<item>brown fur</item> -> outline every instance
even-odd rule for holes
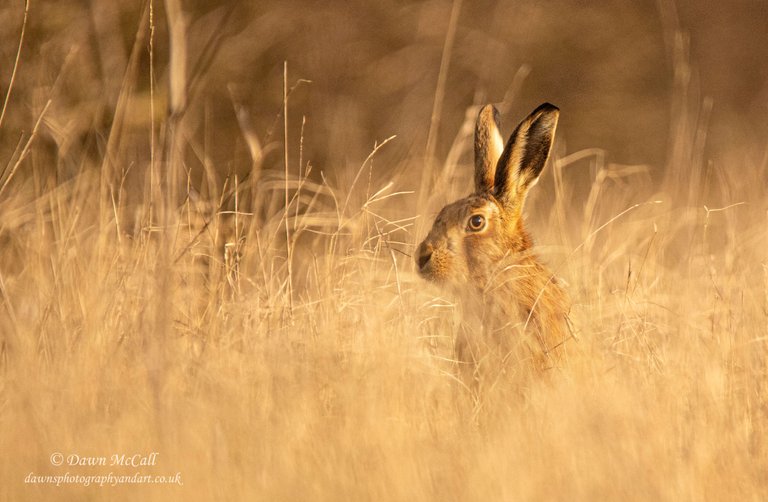
[[[557,365],[562,359],[564,342],[569,336],[568,320],[569,300],[561,285],[532,251],[532,241],[524,226],[523,207],[528,189],[535,184],[547,160],[558,118],[558,109],[545,103],[517,126],[502,153],[497,150],[501,143],[495,107],[485,106],[478,115],[475,138],[475,192],[443,208],[436,218],[431,230],[419,247],[417,260],[420,274],[428,280],[442,284],[458,296],[468,328],[456,338],[456,356],[464,368],[476,368],[483,359],[494,358],[503,366],[518,363],[525,367],[543,370]],[[485,226],[480,231],[471,227],[470,218],[477,215],[485,219]]]

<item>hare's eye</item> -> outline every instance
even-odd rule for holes
[[[485,217],[479,214],[475,214],[470,217],[468,221],[468,230],[476,232],[482,230],[485,226]]]

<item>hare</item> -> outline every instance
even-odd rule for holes
[[[544,102],[518,125],[505,147],[498,126],[498,112],[494,106],[486,105],[480,111],[476,122],[474,142],[474,193],[446,206],[439,212],[429,233],[419,247],[416,259],[419,273],[425,279],[447,287],[457,295],[465,317],[471,318],[480,330],[464,332],[457,337],[455,350],[458,363],[476,372],[476,366],[493,353],[502,367],[508,366],[514,356],[525,367],[543,370],[556,366],[562,355],[562,345],[569,336],[568,312],[569,300],[561,284],[539,260],[532,250],[532,241],[524,225],[523,210],[528,190],[535,185],[548,159],[559,115],[559,108]]]

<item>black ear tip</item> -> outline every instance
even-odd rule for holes
[[[540,104],[536,111],[560,111],[559,107],[556,106],[548,102],[547,102]]]
[[[550,129],[554,129],[556,126],[559,119],[559,108],[549,103],[543,103],[533,111],[529,117],[532,122],[532,127],[535,123],[537,127],[544,127]]]
[[[559,113],[560,109],[556,106],[548,102],[545,102],[540,105],[534,110],[533,114],[546,113]]]

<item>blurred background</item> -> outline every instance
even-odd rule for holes
[[[699,147],[700,162],[765,165],[768,103],[768,4],[758,0],[740,0],[706,4],[690,0],[578,2],[559,0],[544,3],[529,0],[452,2],[447,0],[355,2],[271,1],[250,2],[186,0],[171,17],[185,24],[187,99],[184,109],[185,133],[193,146],[184,157],[193,179],[201,179],[204,164],[218,173],[247,172],[254,162],[248,142],[256,138],[263,149],[263,167],[281,169],[283,70],[287,61],[289,100],[289,144],[296,159],[302,135],[302,158],[343,186],[378,141],[398,135],[379,155],[374,177],[421,170],[426,156],[445,159],[471,105],[488,102],[503,103],[505,131],[544,100],[561,107],[560,153],[593,148],[604,149],[609,162],[647,165],[652,179],[661,181],[669,164],[676,161],[674,141],[684,128]],[[77,172],[88,158],[103,158],[121,94],[127,101],[125,117],[120,114],[121,147],[111,160],[129,165],[146,161],[150,115],[148,10],[145,3],[124,0],[63,2],[42,0],[31,3],[18,72],[0,136],[0,159],[11,159],[22,135],[29,132],[46,101],[52,99],[33,149],[34,155],[48,155],[58,177]],[[163,121],[168,109],[170,39],[165,2],[155,2],[152,13],[156,120]],[[10,78],[24,12],[22,1],[0,8],[0,82],[5,95]],[[445,81],[434,107],[442,54]],[[432,115],[437,108],[433,145],[427,147]],[[455,9],[455,34],[450,21]]]

